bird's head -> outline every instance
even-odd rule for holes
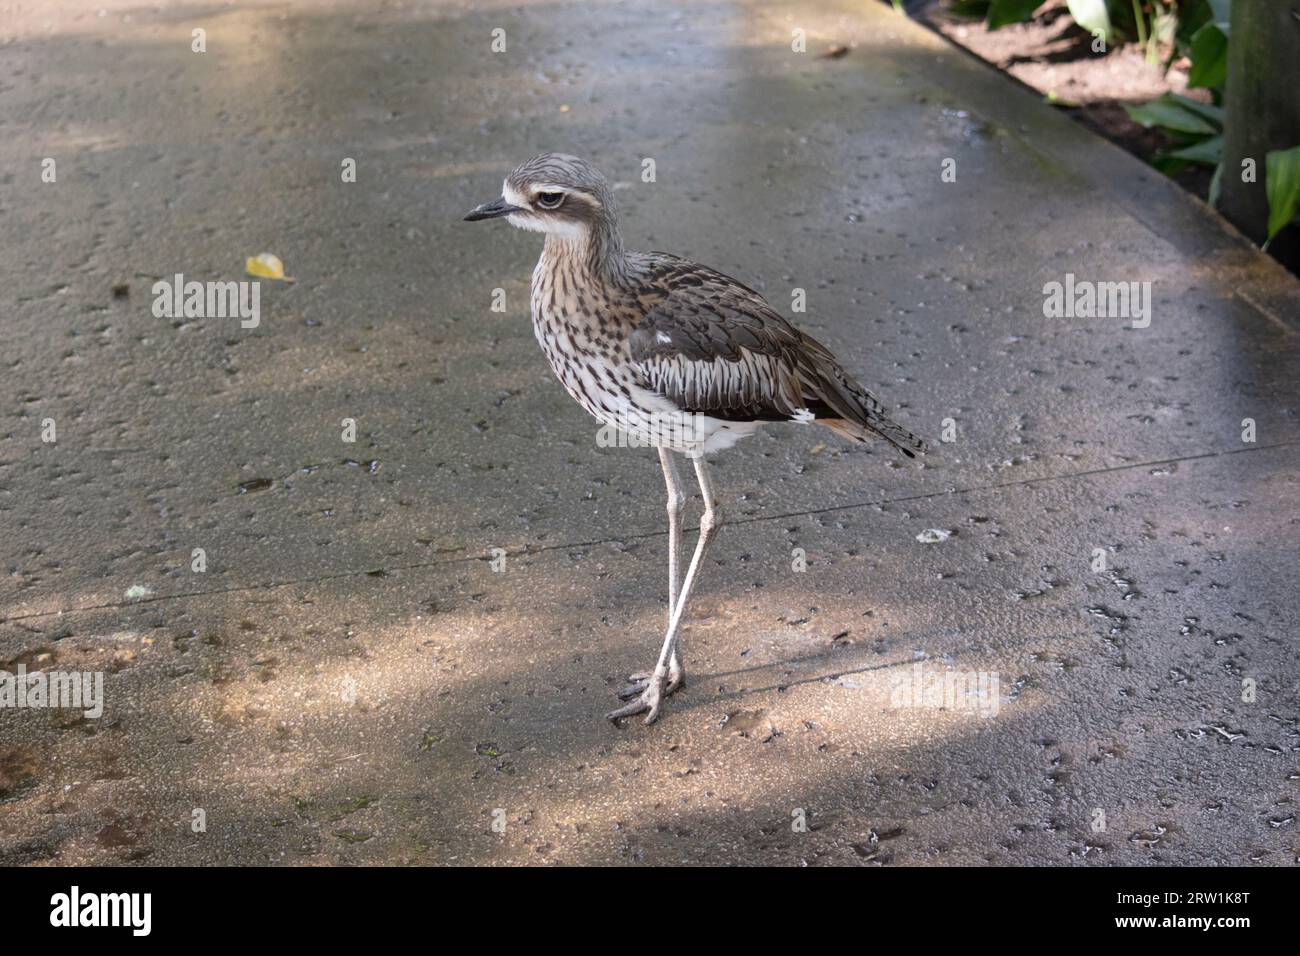
[[[519,165],[504,179],[501,197],[476,207],[463,218],[468,221],[505,217],[510,224],[520,228],[547,233],[563,239],[584,240],[594,231],[614,223],[613,193],[599,171],[587,161],[571,155],[556,153],[543,153]]]

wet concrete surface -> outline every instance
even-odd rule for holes
[[[261,4],[142,6],[60,2],[19,9],[4,25],[0,91],[0,226],[7,334],[0,350],[0,666],[105,672],[105,715],[0,708],[0,860],[7,863],[1294,864],[1300,743],[1297,654],[1299,285],[1174,185],[883,5],[607,4]],[[688,683],[654,727],[603,721],[625,674],[654,660],[666,602],[662,484],[653,451],[598,447],[596,427],[552,379],[526,318],[537,236],[458,221],[518,161],[546,148],[586,154],[618,183],[628,246],[688,254],[756,286],[788,315],[794,287],[808,292],[799,323],[831,347],[938,451],[915,465],[808,428],[778,426],[717,458],[727,517],[683,636]],[[296,284],[262,284],[262,321],[154,318],[150,287],[159,276],[234,280],[259,251],[280,254]],[[1044,317],[1042,287],[1069,274],[1096,281],[1151,281],[1152,322]],[[903,697],[918,673],[997,676],[996,709]],[[40,182],[44,157],[57,159],[57,183]],[[190,51],[193,28],[207,29],[207,53]],[[357,420],[357,442],[341,442],[341,419]],[[489,52],[495,27],[506,29],[507,52]],[[790,51],[792,30],[806,30],[807,53]]]

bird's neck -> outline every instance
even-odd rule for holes
[[[627,263],[620,235],[616,226],[600,223],[576,236],[563,236],[553,233],[547,233],[541,258],[548,268],[565,271],[579,280],[609,285],[622,285],[627,277]]]

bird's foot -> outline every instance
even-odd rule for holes
[[[651,724],[657,719],[662,699],[678,690],[684,683],[684,673],[680,664],[675,663],[664,673],[640,673],[629,676],[629,684],[620,690],[618,696],[630,702],[606,715],[612,721],[646,712],[645,724]]]
[[[640,672],[629,675],[627,684],[619,690],[617,696],[624,700],[628,700],[643,693],[647,689],[653,675],[647,672]],[[670,662],[667,674],[667,679],[662,689],[663,696],[670,695],[684,685],[684,669],[675,657]]]

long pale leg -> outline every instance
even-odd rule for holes
[[[659,453],[667,491],[667,510],[669,526],[669,599],[667,611],[667,621],[670,626],[678,600],[680,579],[680,560],[681,526],[686,502],[686,498],[674,453],[667,448],[659,447]],[[684,675],[675,647],[669,661],[668,678],[665,693],[671,694],[683,684]],[[639,695],[650,682],[651,673],[635,673],[628,678],[629,684],[619,691],[619,697],[626,699]]]
[[[699,538],[672,614],[657,665],[645,689],[634,701],[606,715],[613,720],[647,711],[646,724],[653,723],[658,715],[661,698],[666,689],[670,662],[674,654],[681,621],[709,545],[721,526],[721,516],[713,490],[707,464],[702,456],[693,460],[704,503],[704,511],[700,524]]]

